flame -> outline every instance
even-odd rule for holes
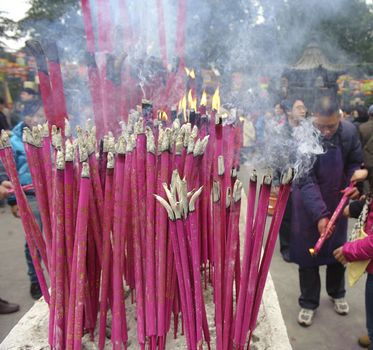
[[[204,89],[203,91],[200,102],[200,106],[206,106],[207,104],[207,97],[206,92]]]
[[[189,69],[186,67],[184,67],[186,73],[188,77],[193,78],[191,79],[195,79],[196,75],[195,77],[195,73],[194,69]]]
[[[195,97],[193,97],[192,90],[190,89],[188,93],[188,105],[189,109],[193,109],[196,110],[197,108],[197,101]]]
[[[159,110],[157,114],[158,118],[159,121],[163,121],[164,122],[168,121],[168,116],[166,112],[164,111]]]
[[[187,76],[189,77],[190,73],[190,70],[186,67],[184,67],[185,71]]]
[[[217,111],[218,113],[220,109],[220,93],[219,88],[218,86],[212,98],[212,109]]]
[[[185,95],[180,99],[178,105],[178,114],[180,114],[182,113],[184,117],[184,121],[186,121],[186,117],[187,101],[187,96]]]
[[[309,248],[309,252],[312,256],[315,255],[315,249],[313,248]]]

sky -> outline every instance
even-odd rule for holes
[[[0,11],[3,12],[5,16],[13,20],[17,21],[24,17],[25,13],[29,9],[30,5],[29,5],[27,0],[0,0]],[[8,47],[15,50],[22,47],[24,43],[25,39],[17,40],[19,41],[10,40],[4,41]]]

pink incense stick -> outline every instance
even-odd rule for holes
[[[40,166],[39,160],[38,153],[36,146],[32,145],[33,139],[29,129],[25,129],[24,132],[25,149],[33,184],[35,188],[35,193],[38,204],[39,209],[43,227],[43,231],[45,238],[48,254],[49,256],[51,253],[51,247],[52,233],[51,226],[50,213],[48,199],[48,194],[42,176],[42,172]],[[24,186],[22,190],[25,190]]]
[[[55,301],[55,314],[53,334],[53,347],[62,349],[65,348],[65,294],[64,296],[66,273],[65,268],[66,264],[64,230],[64,155],[60,150],[57,154],[56,167],[55,197],[55,208],[54,206],[56,224],[55,225],[56,256],[55,265],[55,286],[56,290]]]
[[[257,282],[258,278],[262,244],[267,215],[271,186],[271,177],[267,175],[264,178],[261,186],[257,211],[254,226],[254,232],[251,257],[250,261],[249,276],[247,290],[240,289],[240,292],[247,293],[246,298],[244,316],[241,326],[241,340],[240,345],[243,346],[249,329],[250,317],[254,301]]]
[[[41,167],[42,175],[46,184],[46,191],[47,189],[49,203],[53,203],[52,174],[52,170],[51,145],[51,141],[48,133],[44,133],[42,147],[39,151],[39,162],[41,162]],[[50,204],[50,217],[52,217],[52,207]],[[44,171],[42,170],[44,166]]]
[[[64,212],[65,222],[65,230],[66,252],[67,265],[68,281],[71,282],[71,271],[73,258],[74,240],[74,229],[75,225],[74,212],[74,165],[73,161],[74,155],[74,150],[72,145],[69,140],[66,144],[65,153],[66,151],[65,160],[65,164],[64,193],[64,206],[65,214]]]
[[[114,349],[120,349],[122,342],[122,322],[123,318],[121,314],[125,311],[121,309],[121,300],[124,296],[123,291],[123,286],[121,270],[121,259],[120,261],[121,254],[120,252],[121,244],[120,236],[121,232],[121,206],[123,202],[123,184],[125,159],[124,154],[119,153],[116,159],[115,172],[114,213],[113,224],[113,289],[112,322],[112,341]]]
[[[214,291],[215,313],[216,341],[216,349],[222,349],[223,345],[223,298],[222,291],[223,287],[222,283],[223,278],[223,274],[222,263],[223,265],[221,249],[222,250],[221,242],[222,226],[220,211],[221,206],[220,203],[221,188],[218,181],[214,181],[213,186],[213,218],[215,226],[214,231],[214,237],[215,237],[213,250],[214,252]]]
[[[226,256],[225,287],[226,291],[225,296],[224,310],[223,325],[223,349],[227,350],[232,347],[230,334],[231,334],[233,307],[233,285],[235,270],[235,266],[238,248],[239,236],[239,223],[241,200],[242,185],[240,181],[236,180],[233,192],[231,207],[231,211],[229,219],[228,240],[229,244]]]
[[[240,288],[240,292],[237,297],[238,300],[237,303],[235,321],[234,338],[234,342],[238,347],[240,343],[241,331],[241,324],[242,324],[244,315],[246,298],[246,292],[241,292],[247,290],[249,275],[249,271],[251,256],[253,236],[252,229],[253,231],[253,225],[255,205],[257,186],[257,176],[255,170],[251,175],[248,190],[247,210],[246,215],[245,241],[244,246],[244,254],[242,264],[242,271]]]
[[[349,196],[355,185],[355,182],[351,182],[348,187],[344,190],[344,193],[340,201],[331,218],[328,223],[324,233],[322,234],[316,243],[316,244],[314,248],[310,248],[309,251],[311,255],[316,256],[319,252],[325,242],[332,234],[335,228],[335,225],[337,220],[343,211],[344,208],[349,199]]]
[[[90,195],[91,197],[91,181],[89,173],[89,165],[85,161],[82,165],[82,169],[80,185],[79,201],[75,237],[76,235],[77,252],[76,289],[75,314],[74,321],[74,350],[80,350],[82,345],[83,325],[83,316],[86,280],[87,273],[86,268],[87,243],[88,218]]]
[[[199,232],[197,213],[195,209],[195,201],[202,192],[202,186],[199,190],[194,193],[190,201],[189,206],[189,220],[191,235],[191,242],[192,248],[191,250],[193,269],[194,291],[195,295],[196,331],[196,343],[198,349],[202,349],[203,340],[202,336],[203,328],[203,313],[205,313],[203,302],[203,295],[201,279],[200,270],[200,252],[198,240]]]
[[[166,333],[166,317],[165,313],[166,307],[166,291],[167,259],[167,230],[168,226],[167,219],[167,214],[161,208],[159,203],[156,209],[157,214],[156,229],[157,240],[156,245],[156,253],[158,256],[156,277],[157,275],[157,297],[158,295],[157,304],[157,331],[158,337],[165,337]],[[160,138],[158,147],[161,153],[160,158],[160,163],[158,167],[157,194],[164,197],[165,193],[162,184],[169,182],[169,168],[170,164],[169,143],[169,135],[166,130],[163,136],[160,135]]]
[[[278,234],[291,190],[292,171],[289,171],[286,176],[283,176],[282,184],[280,187],[278,198],[268,235],[267,241],[261,263],[253,308],[251,313],[250,330],[252,333],[255,329],[260,305],[266,281]]]
[[[138,217],[139,211],[138,197],[137,188],[137,180],[136,182],[137,171],[136,166],[133,166],[131,176],[131,202],[133,206],[133,212],[137,217],[134,218],[133,223],[133,227],[134,237],[133,241],[134,249],[134,269],[135,275],[136,297],[137,330],[138,341],[142,350],[145,349],[145,321],[144,288],[144,281],[142,261],[141,240],[140,226],[139,225],[140,218]]]
[[[146,269],[145,274],[146,278],[145,283],[145,296],[146,326],[146,330],[147,336],[153,337],[155,341],[157,333],[157,320],[156,303],[155,276],[156,272],[155,265],[155,201],[154,194],[156,190],[155,165],[156,165],[155,156],[155,150],[154,137],[150,128],[146,130],[147,142],[146,165],[146,214],[147,218],[146,223]]]
[[[110,275],[110,255],[111,251],[110,234],[112,226],[113,214],[113,177],[114,157],[111,151],[108,155],[108,161],[106,174],[105,187],[103,234],[103,250],[102,273],[101,291],[99,333],[99,348],[100,350],[104,349],[106,337],[107,305]]]

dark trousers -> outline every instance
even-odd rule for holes
[[[321,285],[319,270],[319,266],[306,268],[299,268],[299,277],[301,294],[299,298],[299,304],[302,308],[314,310],[319,306]],[[326,290],[329,296],[333,298],[341,298],[345,296],[345,280],[344,276],[345,268],[341,263],[334,263],[336,264],[327,265],[326,270]]]
[[[31,283],[38,283],[38,280],[34,265],[31,256],[27,243],[25,241],[25,254],[27,266],[27,273],[29,277]],[[41,218],[37,203],[36,196],[34,195],[27,195],[27,199],[31,209],[33,213],[40,228],[42,228],[42,225]],[[39,257],[40,259],[40,254]]]
[[[291,216],[292,208],[291,199],[291,195],[290,195],[288,200],[283,218],[280,228],[279,233],[280,249],[280,253],[289,252],[290,243],[291,227]]]
[[[366,319],[366,324],[368,332],[368,335],[371,341],[371,345],[369,349],[369,350],[373,350],[373,274],[368,273],[367,276],[365,294]]]

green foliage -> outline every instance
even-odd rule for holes
[[[3,46],[4,44],[3,40],[6,39],[15,39],[19,38],[20,33],[19,32],[17,23],[7,17],[5,12],[1,11],[0,12],[0,45]]]

